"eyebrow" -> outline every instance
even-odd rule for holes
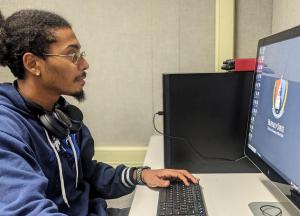
[[[81,46],[77,44],[72,44],[68,45],[65,49],[66,50],[70,48],[74,48],[75,49],[80,50]]]

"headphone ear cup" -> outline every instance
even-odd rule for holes
[[[57,116],[54,117],[54,115],[59,115],[61,114],[57,114],[56,111],[52,113],[46,113],[42,115],[39,116],[39,119],[41,123],[42,123],[46,130],[50,132],[51,134],[60,139],[64,139],[68,136],[70,132],[69,127],[66,127],[67,124],[63,125],[60,119],[59,121]]]
[[[77,131],[81,129],[82,125],[83,117],[81,110],[77,107],[73,105],[69,104],[65,106],[64,106],[62,110],[64,111],[71,121],[72,125],[70,129],[73,131]]]
[[[69,128],[72,126],[72,123],[70,119],[64,112],[59,109],[56,108],[54,112],[53,113],[53,117],[62,125],[64,126],[62,127]]]

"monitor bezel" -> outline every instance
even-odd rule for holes
[[[250,128],[250,124],[251,112],[253,105],[253,100],[256,80],[257,68],[259,53],[260,47],[288,40],[293,38],[300,37],[300,25],[295,27],[275,34],[264,38],[260,39],[258,43],[256,58],[257,59],[252,86],[251,100],[250,102],[248,119],[246,135],[245,144],[245,154],[257,167],[260,170],[273,182],[286,197],[300,209],[300,204],[299,200],[300,194],[298,193],[299,196],[294,196],[295,194],[290,192],[295,191],[293,187],[275,170],[263,160],[248,147],[248,136]]]

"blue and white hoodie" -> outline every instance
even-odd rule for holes
[[[92,160],[94,153],[94,141],[87,127],[83,125],[78,134],[71,134],[64,140],[58,140],[54,138],[46,131],[36,115],[27,107],[25,101],[12,84],[5,83],[0,85],[0,215],[11,216],[37,215],[50,216],[72,215],[77,216],[93,215],[102,216],[106,215],[106,211],[107,205],[105,199],[117,198],[132,192],[135,189],[134,184],[130,179],[131,168],[121,165],[115,168],[103,163]]]

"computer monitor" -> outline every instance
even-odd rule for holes
[[[253,84],[252,97],[245,150],[246,154],[272,181],[281,183],[277,185],[282,192],[299,208],[300,166],[300,26],[293,28],[262,39],[258,43],[256,72]]]
[[[224,73],[186,73],[180,74],[176,73],[163,75],[163,81],[164,123],[164,164],[166,168],[186,169],[194,173],[226,173],[257,172],[256,167],[248,160],[243,159],[236,162],[234,161],[244,155],[244,148],[250,100],[251,90],[254,72],[226,72]]]

